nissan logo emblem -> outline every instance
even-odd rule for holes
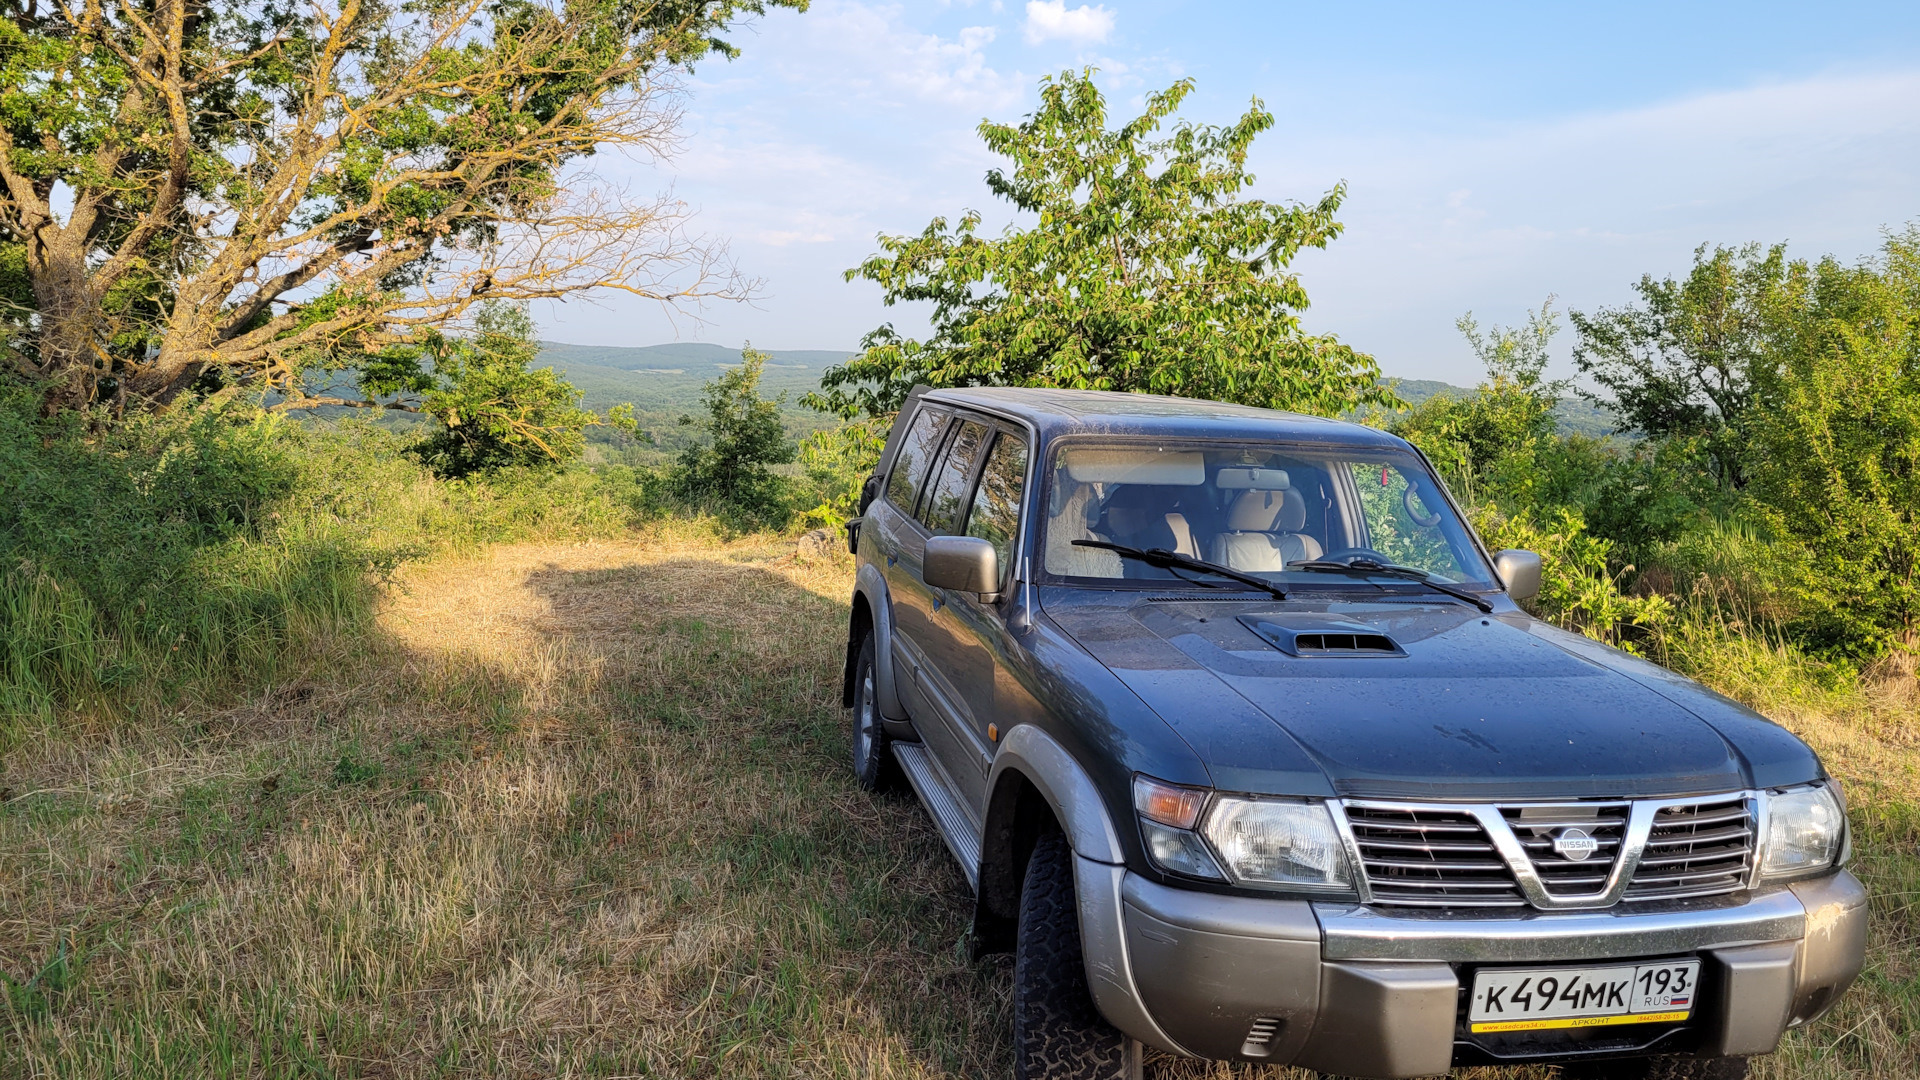
[[[1586,860],[1598,850],[1599,845],[1597,840],[1584,830],[1576,827],[1562,830],[1554,839],[1553,848],[1555,852],[1568,860],[1577,862]]]

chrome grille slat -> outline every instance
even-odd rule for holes
[[[1434,841],[1424,842],[1410,842],[1369,838],[1367,842],[1369,846],[1383,849],[1444,852],[1487,853],[1493,850],[1489,845],[1465,843],[1458,844]]]
[[[1649,836],[1648,847],[1670,846],[1684,844],[1710,843],[1734,839],[1746,840],[1752,836],[1751,830],[1744,826],[1740,826],[1690,834]],[[1663,824],[1656,821],[1656,828]]]
[[[1742,863],[1750,853],[1746,848],[1730,852],[1722,851],[1658,858],[1643,858],[1640,865],[1642,870],[1675,865],[1689,865],[1700,862],[1716,862],[1737,860]],[[1737,869],[1729,868],[1728,872],[1737,872]],[[1637,874],[1636,879],[1642,876]]]
[[[1644,885],[1683,884],[1698,881],[1702,882],[1717,878],[1725,878],[1737,875],[1738,871],[1724,868],[1699,871],[1687,871],[1660,874],[1636,875],[1635,883]]]
[[[1370,865],[1419,870],[1438,869],[1453,871],[1481,871],[1504,872],[1507,868],[1503,861],[1483,862],[1451,861],[1442,862],[1388,859],[1372,857],[1368,859]]]
[[[1746,808],[1742,806],[1735,806],[1711,813],[1697,813],[1690,815],[1683,815],[1676,810],[1662,811],[1665,816],[1663,823],[1691,825],[1697,826],[1732,821],[1746,821],[1748,816]]]

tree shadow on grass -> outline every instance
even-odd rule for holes
[[[687,1057],[737,1075],[776,1074],[800,1065],[854,1075],[1004,1075],[1007,1068],[1006,965],[966,963],[960,946],[972,908],[964,880],[925,816],[909,797],[868,795],[856,786],[848,762],[848,719],[839,702],[846,601],[808,590],[786,573],[716,558],[685,558],[600,569],[543,568],[529,573],[526,585],[545,602],[538,633],[593,671],[574,696],[568,724],[604,745],[602,753],[632,764],[645,792],[582,839],[609,845],[583,861],[608,858],[606,904],[664,908],[657,947],[632,960],[637,969],[668,970],[675,1019],[666,1035]]]

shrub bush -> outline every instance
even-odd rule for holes
[[[270,673],[288,638],[310,623],[344,620],[363,608],[366,571],[392,565],[392,555],[326,522],[287,520],[284,510],[301,481],[304,458],[285,421],[233,405],[186,406],[166,415],[136,415],[114,425],[72,413],[41,419],[34,396],[16,388],[0,394],[0,633],[8,658],[0,683],[0,706],[11,716],[48,714],[55,703],[99,692],[166,691],[191,677],[215,675],[241,667]]]

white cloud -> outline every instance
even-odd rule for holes
[[[1911,192],[1920,186],[1920,71],[1851,76],[1826,76],[1692,96],[1638,108],[1593,113],[1475,133],[1400,132],[1347,135],[1324,130],[1256,143],[1254,161],[1261,197],[1310,199],[1344,175],[1352,189],[1341,216],[1348,230],[1324,252],[1304,252],[1296,264],[1315,303],[1305,321],[1377,356],[1391,373],[1471,383],[1480,373],[1450,324],[1468,308],[1492,322],[1513,323],[1552,292],[1568,307],[1583,310],[1631,301],[1630,285],[1643,273],[1683,275],[1696,245],[1787,241],[1794,256],[1855,259],[1876,249],[1881,226],[1898,226],[1915,214]],[[1555,343],[1566,353],[1571,333]]]
[[[896,106],[922,101],[963,107],[976,121],[979,113],[1003,111],[1019,101],[1030,81],[1024,74],[999,72],[988,63],[987,50],[998,34],[993,26],[964,27],[949,37],[919,31],[908,24],[907,13],[896,5],[859,3],[854,0],[822,0],[805,17],[791,24],[791,38],[762,53],[793,89],[816,93],[850,94]]]
[[[1103,5],[1083,5],[1072,9],[1066,8],[1066,0],[1029,0],[1026,6],[1025,37],[1029,44],[1038,44],[1045,41],[1059,39],[1081,44],[1104,43],[1114,28],[1115,16]]]

